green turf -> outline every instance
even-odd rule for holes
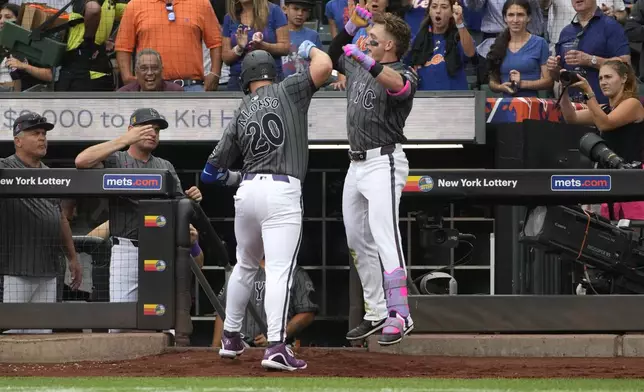
[[[458,392],[481,391],[485,392],[516,391],[555,391],[559,392],[578,391],[589,392],[618,391],[622,392],[633,391],[644,391],[644,380],[572,379],[446,379],[395,379],[379,378],[367,379],[345,378],[290,378],[268,377],[246,378],[153,378],[105,377],[87,378],[0,378],[0,391],[12,391],[99,392],[172,391],[176,392],[191,391],[197,392],[268,391],[335,391],[360,392],[364,391],[401,392]]]

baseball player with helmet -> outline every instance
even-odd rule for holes
[[[332,41],[329,50],[335,69],[347,76],[347,124],[350,164],[343,188],[343,215],[348,245],[363,287],[366,314],[362,323],[346,335],[348,340],[363,339],[381,329],[382,333],[378,341],[382,345],[396,344],[413,329],[407,298],[406,269],[399,229],[399,202],[409,171],[409,165],[401,144],[406,141],[403,131],[406,120],[412,109],[413,98],[417,88],[417,75],[400,61],[410,45],[411,30],[404,20],[390,13],[379,14],[371,22],[371,13],[358,5],[344,28]],[[350,42],[357,29],[370,25],[366,54]]]
[[[261,363],[264,368],[293,371],[306,368],[306,362],[296,358],[285,343],[287,312],[301,236],[302,220],[301,190],[308,163],[308,109],[313,95],[327,80],[332,70],[332,63],[327,54],[316,48],[312,42],[304,41],[298,48],[299,55],[311,61],[307,71],[291,75],[279,83],[273,83],[277,75],[273,56],[262,50],[255,50],[246,55],[242,63],[241,83],[245,95],[238,109],[224,131],[223,136],[210,156],[201,175],[202,182],[239,187],[234,197],[235,209],[236,262],[228,283],[226,311],[220,356],[233,359],[244,352],[244,345],[240,333],[254,278],[261,260],[265,255],[266,288],[265,309],[268,321],[268,345]],[[229,170],[240,155],[244,158],[241,173]]]

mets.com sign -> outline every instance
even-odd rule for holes
[[[162,176],[159,174],[103,174],[103,190],[135,190],[139,191],[146,190],[162,190]]]
[[[160,133],[161,141],[188,141],[217,142],[240,103],[239,96],[216,98],[209,96],[201,98],[174,98],[172,94],[164,94],[162,98],[155,94],[142,94],[147,98],[126,98],[120,93],[105,93],[106,98],[60,98],[60,94],[70,96],[66,93],[38,94],[32,93],[13,98],[0,99],[0,141],[13,141],[12,126],[16,118],[22,114],[31,111],[40,113],[56,126],[48,136],[51,141],[71,141],[100,142],[113,139],[126,132],[131,114],[138,108],[153,107],[169,122],[169,128]],[[412,112],[405,123],[405,135],[411,141],[431,142],[440,140],[471,142],[475,139],[476,98],[472,96],[434,96],[415,96]],[[346,114],[347,100],[345,96],[336,98],[313,98],[308,112],[309,128],[309,141],[321,143],[328,141],[346,141]],[[484,106],[479,115],[481,121],[485,121]]]

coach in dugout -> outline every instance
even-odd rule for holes
[[[167,160],[151,155],[159,144],[159,132],[169,125],[154,108],[137,109],[131,116],[127,132],[113,140],[90,147],[81,152],[75,159],[76,167],[80,169],[101,168],[166,169],[171,172],[176,183],[176,193],[184,195],[198,202],[202,199],[201,191],[194,186],[184,192],[173,165]],[[136,302],[138,297],[138,230],[139,220],[137,200],[120,197],[110,199],[109,212],[109,232],[112,243],[110,267],[110,302]],[[176,334],[188,335],[192,334],[192,324],[185,325],[186,330],[177,325]],[[116,329],[109,332],[118,332]],[[121,151],[127,147],[127,151]]]
[[[73,213],[73,203],[66,201],[29,197],[8,199],[0,198],[0,274],[4,281],[3,303],[44,303],[57,301],[57,277],[63,275],[65,262],[63,254],[68,258],[70,271],[72,279],[71,288],[75,290],[81,285],[82,273],[76,254],[69,222]],[[13,126],[15,153],[9,157],[0,159],[0,169],[45,169],[49,168],[40,161],[45,157],[47,150],[47,132],[52,130],[55,126],[37,113],[29,113],[18,117]],[[4,333],[51,333],[52,329],[46,330],[9,330]],[[4,176],[9,179],[14,176]]]
[[[286,328],[287,343],[292,344],[296,336],[312,323],[319,308],[311,299],[311,295],[314,291],[314,286],[308,275],[299,265],[294,268],[294,279],[291,290],[288,305],[288,320]],[[243,322],[241,333],[245,345],[249,347],[268,347],[267,337],[253,318],[251,314],[247,309]],[[249,305],[255,306],[262,318],[264,324],[266,324],[266,315],[264,308],[266,275],[264,267],[265,260],[263,258],[260,262],[260,267],[254,277]],[[218,314],[215,321],[212,347],[220,347],[224,322]],[[226,287],[224,287],[219,295],[219,299],[225,307],[226,299]]]

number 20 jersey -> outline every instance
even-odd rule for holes
[[[243,157],[243,173],[285,174],[299,179],[303,181],[307,171],[308,161],[308,110],[312,97],[316,90],[308,70],[294,74],[279,83],[261,87],[254,93],[246,95],[224,132],[223,136],[208,159],[209,163],[216,167],[226,169],[233,165],[240,155]]]

